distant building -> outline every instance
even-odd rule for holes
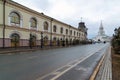
[[[86,34],[84,34],[86,41],[87,39],[87,32],[88,28],[86,27],[84,22],[81,21],[79,24],[78,29],[84,33]]]
[[[102,22],[101,23],[99,28],[98,35],[92,39],[97,42],[105,42],[103,41],[108,42],[110,41],[110,37],[106,35],[104,30]]]

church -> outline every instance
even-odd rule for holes
[[[93,41],[98,42],[109,42],[110,41],[110,37],[105,34],[104,28],[102,22],[101,22],[97,36],[93,38]]]

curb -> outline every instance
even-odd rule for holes
[[[102,64],[105,57],[105,54],[104,54],[99,62],[97,66],[94,70],[93,74],[91,75],[89,80],[95,80],[97,74]]]
[[[17,50],[11,50],[7,51],[5,50],[0,52],[0,54],[6,54],[19,52],[28,52],[32,51],[45,50],[53,49],[62,48],[68,48],[66,47],[52,47],[50,48],[42,48],[30,49],[23,49],[19,50],[21,49]]]
[[[22,52],[26,52],[38,50],[39,49],[31,49],[27,50],[18,50],[8,51],[4,51],[0,52],[0,54],[4,54],[11,53]]]

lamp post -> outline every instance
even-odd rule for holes
[[[5,46],[5,6],[6,0],[3,0],[3,49]]]
[[[41,48],[43,48],[43,32],[41,32]]]
[[[65,35],[63,35],[63,46],[65,46]]]
[[[30,34],[30,38],[29,43],[30,48],[32,49],[32,34]]]

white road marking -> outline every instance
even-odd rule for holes
[[[61,76],[62,75],[80,63],[82,62],[91,56],[99,51],[98,51],[101,50],[102,48],[97,49],[96,51],[94,51],[94,53],[93,53],[93,51],[89,52],[87,56],[83,56],[80,59],[75,60],[67,64],[68,64],[57,69],[58,69],[44,76],[37,78],[36,80],[43,80],[45,78],[51,75],[56,75],[56,76],[49,80],[54,80]],[[67,69],[65,69],[65,70],[60,72],[58,70],[63,69],[63,68],[68,67]],[[74,63],[75,61],[76,63]],[[54,73],[57,73],[57,74]],[[105,46],[104,46],[105,47]],[[73,63],[74,63],[74,64]],[[73,65],[72,64],[73,64]]]
[[[55,72],[52,74],[56,75],[60,74],[60,72]]]
[[[85,57],[81,60],[79,61],[75,64],[70,67],[59,74],[51,79],[49,80],[54,80],[58,78],[65,73],[71,69],[76,66],[80,63],[82,62],[94,54],[96,54],[94,53],[92,54],[91,54]]]
[[[80,70],[87,71],[87,68],[83,68],[79,67],[80,68],[75,68],[75,70],[80,71]]]

